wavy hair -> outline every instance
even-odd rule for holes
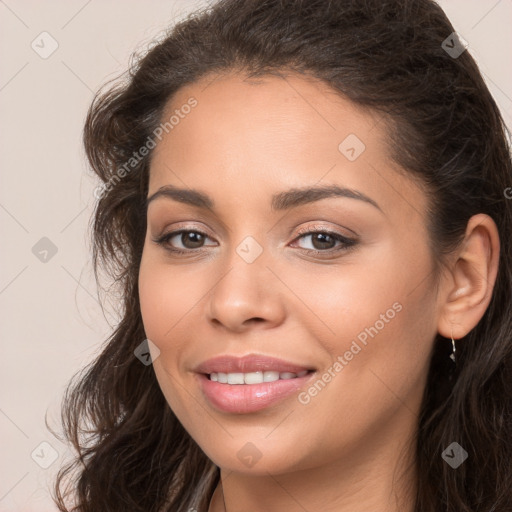
[[[345,98],[382,116],[393,159],[407,174],[422,183],[429,198],[429,239],[436,266],[462,241],[469,218],[481,212],[490,215],[498,227],[501,249],[497,279],[489,306],[478,325],[457,344],[457,366],[453,372],[449,357],[450,341],[437,335],[418,423],[416,457],[418,472],[415,512],[509,512],[512,502],[512,201],[505,196],[512,185],[509,132],[469,50],[454,58],[441,45],[455,30],[440,7],[433,0],[220,0],[169,28],[164,39],[131,65],[129,71],[97,92],[88,112],[83,137],[88,162],[102,184],[91,224],[95,275],[105,271],[117,288],[120,320],[98,357],[69,382],[62,402],[62,427],[77,456],[58,472],[53,496],[61,512],[122,512],[205,511],[220,477],[220,469],[209,460],[176,418],[163,396],[151,365],[145,367],[133,354],[145,337],[136,285],[146,229],[145,203],[152,152],[132,160],[135,153],[148,142],[161,122],[165,106],[179,89],[202,78],[238,70],[248,77],[292,73],[319,79]],[[455,471],[442,460],[441,453],[454,439],[467,450],[470,458]]]

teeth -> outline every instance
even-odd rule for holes
[[[227,376],[227,383],[230,384],[244,384],[244,374],[242,373],[228,373]]]
[[[271,382],[279,380],[280,376],[279,372],[275,371],[267,371],[263,372],[263,382]]]
[[[309,372],[305,370],[298,373],[298,374],[290,372],[264,371],[265,372],[260,371],[244,373],[225,373],[219,372],[210,374],[210,380],[221,383],[225,383],[233,385],[240,384],[258,384],[266,382],[273,382],[282,379],[291,379],[304,376]]]
[[[264,380],[264,376],[263,372],[259,371],[255,372],[247,373],[244,374],[244,383],[247,384],[258,384],[263,382]]]

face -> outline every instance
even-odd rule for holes
[[[385,125],[377,115],[359,109],[320,82],[296,76],[263,78],[255,82],[235,73],[202,80],[181,89],[168,105],[163,121],[175,116],[155,148],[150,170],[147,230],[139,277],[141,310],[147,337],[160,351],[153,365],[160,387],[175,415],[211,460],[222,468],[256,474],[275,474],[350,460],[396,448],[415,428],[436,327],[437,307],[425,213],[427,208],[425,192],[392,163],[385,139]],[[217,356],[252,357],[238,366],[197,367]],[[275,378],[275,373],[263,373],[290,369],[309,370],[304,376],[280,375],[279,381],[250,384],[232,383]],[[202,375],[211,372],[243,375],[222,377]],[[278,358],[281,365],[265,358]]]

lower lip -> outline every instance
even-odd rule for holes
[[[257,384],[244,385],[246,384],[232,385],[211,381],[207,375],[197,373],[204,396],[216,408],[224,412],[242,414],[255,412],[266,408],[288,397],[296,392],[304,386],[311,378],[314,372],[310,372],[304,376],[291,379],[280,379],[276,381]]]

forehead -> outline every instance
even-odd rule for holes
[[[186,141],[188,147],[201,146],[205,149],[219,148],[227,158],[235,155],[235,148],[243,146],[243,154],[246,160],[267,156],[287,156],[290,160],[304,158],[313,150],[317,153],[339,155],[338,143],[349,134],[355,134],[361,139],[366,139],[367,144],[386,153],[386,147],[378,130],[372,131],[378,120],[377,116],[356,106],[319,80],[295,75],[283,77],[267,75],[256,79],[237,73],[219,76],[211,75],[180,89],[168,104],[162,117],[163,122],[182,109],[193,97],[198,103],[172,130],[172,136],[166,140],[176,150],[178,145]],[[157,148],[156,153],[167,146],[165,142]],[[188,138],[193,132],[194,138]]]
[[[266,197],[283,188],[310,186],[314,184],[335,183],[345,187],[363,190],[385,207],[419,192],[414,183],[396,172],[397,166],[391,161],[386,140],[386,125],[379,115],[357,106],[319,80],[296,75],[281,76],[265,76],[250,80],[239,72],[226,75],[211,75],[180,89],[168,103],[162,117],[162,123],[174,116],[176,122],[155,148],[151,166],[149,196],[164,185],[186,186],[206,190],[218,190],[220,185],[229,186],[229,194],[247,198],[249,189],[254,197]],[[184,108],[192,99],[196,102],[193,108]],[[414,199],[421,209],[421,198]]]

